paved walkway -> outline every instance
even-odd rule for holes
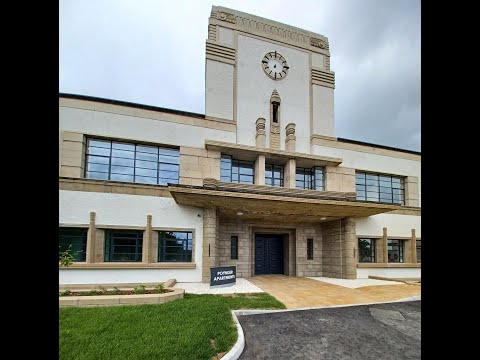
[[[184,289],[186,293],[199,294],[223,294],[246,293],[260,293],[264,291],[253,284],[247,280],[243,278],[237,278],[235,285],[224,287],[211,288],[209,283],[176,283],[174,287]]]
[[[307,278],[296,277],[292,277],[281,275],[263,275],[247,278],[252,283],[273,296],[283,303],[288,308],[299,308],[338,305],[359,304],[394,301],[421,295],[421,285],[406,285],[408,284],[394,285],[368,286],[357,288],[349,288]]]
[[[409,360],[420,359],[421,353],[421,302],[417,301],[318,309],[237,316],[244,332],[246,345],[239,360],[292,360],[296,359],[351,360]]]

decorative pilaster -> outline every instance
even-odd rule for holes
[[[289,159],[285,165],[284,168],[284,186],[287,188],[296,188],[296,160],[294,159]]]
[[[384,263],[388,263],[388,249],[387,232],[387,227],[383,227],[383,236],[382,240],[383,244],[383,257]]]
[[[256,185],[265,185],[265,155],[258,155],[256,160],[255,162],[254,183]]]
[[[209,207],[204,209],[203,224],[203,240],[202,263],[202,282],[209,283],[210,277],[210,268],[218,265],[218,254],[217,250],[218,242],[217,211],[216,207]]]
[[[273,90],[270,101],[270,148],[275,149],[280,149],[280,106],[281,100],[279,94],[277,90]]]
[[[412,263],[417,263],[417,259],[416,244],[416,231],[415,229],[411,229],[411,240],[412,246],[411,250],[412,256]]]
[[[295,126],[297,126],[293,123],[286,124],[285,150],[289,152],[295,152],[296,145]]]
[[[149,263],[152,261],[151,256],[152,231],[152,215],[147,215],[147,223],[143,238],[142,255],[142,262],[145,263]]]
[[[95,256],[96,234],[96,213],[94,212],[90,212],[90,217],[89,226],[87,234],[86,258],[86,262],[89,263],[94,263],[95,261]]]
[[[256,122],[256,139],[255,137],[257,147],[265,148],[266,144],[266,139],[265,126],[266,120],[263,118],[258,118]]]
[[[343,269],[342,274],[344,279],[357,279],[357,274],[356,270],[357,266],[357,258],[356,254],[355,249],[357,243],[356,232],[356,222],[354,218],[348,217],[340,221],[343,222],[342,232],[343,234],[342,248],[343,264]]]

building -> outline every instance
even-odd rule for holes
[[[376,276],[420,277],[421,249],[420,184],[421,153],[339,138],[335,136],[334,107],[335,74],[330,68],[329,41],[325,36],[223,7],[213,6],[209,21],[206,45],[206,64],[205,115],[97,98],[66,94],[59,95],[59,239],[62,249],[70,244],[77,253],[75,265],[59,269],[59,283],[64,284],[140,283],[163,281],[173,277],[180,282],[208,282],[210,267],[236,265],[239,278],[263,274],[284,274],[290,276],[322,276],[351,279]]]

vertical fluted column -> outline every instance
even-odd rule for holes
[[[147,215],[147,223],[143,238],[142,255],[142,262],[147,263],[151,262],[151,254],[152,232],[152,215]]]
[[[286,124],[285,150],[289,152],[295,152],[296,146],[295,126],[297,126],[293,123]]]
[[[265,148],[266,144],[266,139],[265,126],[266,120],[263,118],[258,118],[256,122],[256,146],[258,147]]]
[[[96,217],[96,213],[94,212],[90,212],[90,217],[89,226],[87,234],[86,258],[86,263],[94,263],[95,261],[95,257],[96,235],[96,223],[95,225]]]

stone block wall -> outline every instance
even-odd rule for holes
[[[356,192],[355,179],[355,169],[337,166],[325,166],[325,191],[351,192]]]
[[[220,180],[220,159],[221,155],[219,151],[214,151],[198,148],[181,146],[180,149],[180,161],[179,182],[180,184],[202,186],[204,178],[212,178]]]
[[[69,177],[80,178],[84,177],[85,157],[85,150],[86,142],[84,134],[62,131],[60,139],[61,144],[60,149],[60,176]]]
[[[323,276],[337,278],[356,279],[356,269],[357,261],[356,252],[357,242],[355,226],[355,220],[351,218],[337,220],[328,222],[322,225],[322,246]]]
[[[322,268],[322,233],[320,227],[300,227],[296,229],[296,276],[303,277],[312,276],[322,276],[323,273]],[[307,260],[307,239],[313,239],[313,260]]]
[[[219,238],[219,266],[237,266],[237,277],[248,277],[252,276],[251,264],[252,258],[250,242],[250,233],[248,225],[239,223],[220,223]],[[238,260],[231,259],[231,236],[238,236]]]

